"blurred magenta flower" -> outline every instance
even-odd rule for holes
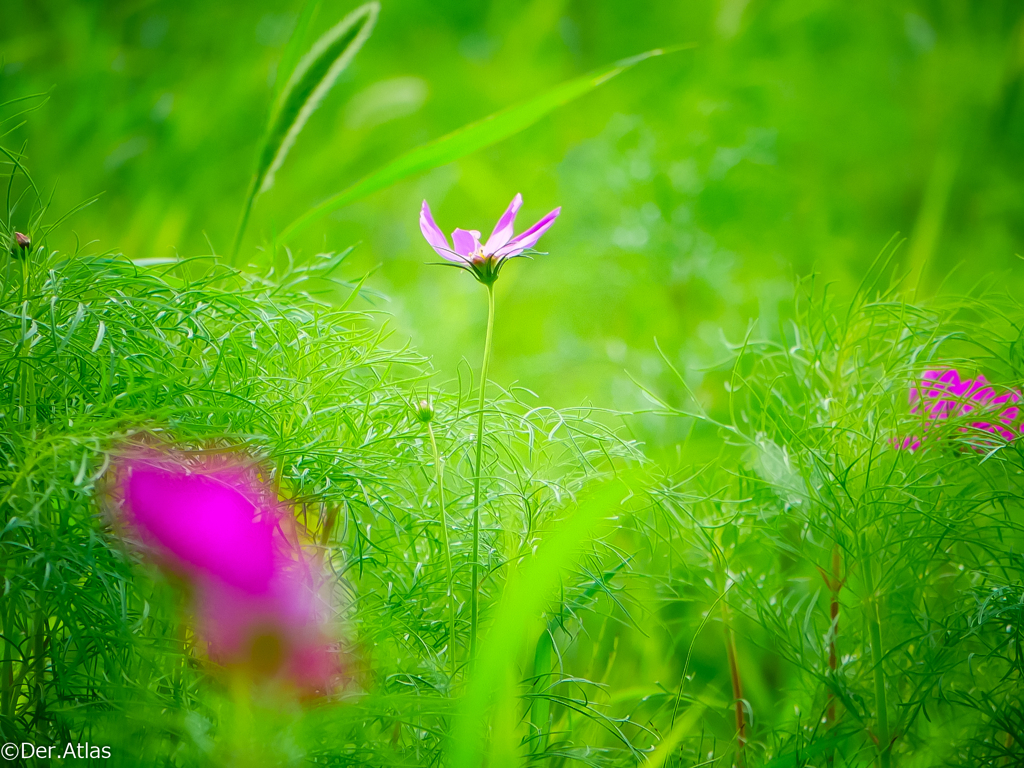
[[[331,641],[328,631],[332,610],[323,595],[323,577],[307,558],[301,556],[292,562],[280,561],[266,592],[255,596],[224,582],[213,580],[201,580],[196,587],[195,608],[199,631],[207,642],[211,659],[223,665],[244,667],[260,676],[285,680],[304,692],[327,693],[337,687],[342,671],[337,643]]]
[[[1009,442],[1024,432],[1024,424],[1017,424],[1021,409],[1016,405],[1021,399],[1021,393],[1014,389],[1003,389],[999,391],[988,383],[983,375],[973,378],[961,378],[961,374],[955,369],[925,371],[919,385],[910,389],[911,413],[923,414],[929,423],[946,419],[976,416],[977,420],[970,421],[971,428],[989,433]],[[916,436],[909,436],[900,441],[896,441],[896,447],[913,451],[920,447],[921,439]]]
[[[480,244],[480,231],[457,229],[453,230],[451,247],[446,237],[434,220],[427,201],[423,201],[419,219],[421,231],[427,241],[436,252],[449,263],[472,272],[477,279],[486,284],[493,283],[507,259],[522,255],[534,246],[559,216],[561,207],[554,209],[528,229],[518,235],[514,235],[515,218],[522,205],[522,196],[517,194],[497,223],[486,243]]]
[[[276,512],[266,509],[259,496],[259,485],[246,472],[234,467],[199,467],[196,472],[185,467],[131,460],[124,483],[125,511],[142,541],[178,571],[191,576],[203,575],[224,582],[250,594],[263,594],[268,590],[275,566]]]
[[[338,648],[330,638],[331,604],[325,597],[326,580],[317,559],[299,544],[293,520],[270,487],[261,481],[254,469],[221,459],[150,452],[121,462],[117,471],[124,523],[158,564],[182,577],[189,584],[198,631],[207,644],[210,658],[217,663],[290,684],[307,693],[328,693],[339,683],[342,670]]]

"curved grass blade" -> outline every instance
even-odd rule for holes
[[[303,48],[308,38],[308,33],[321,8],[322,0],[307,0],[297,20],[294,28],[280,60],[274,86],[274,103],[276,104],[291,78],[299,62]]]
[[[258,195],[271,188],[276,174],[312,113],[317,109],[338,78],[371,34],[380,9],[379,2],[370,2],[358,8],[318,39],[307,54],[301,58],[273,106],[258,158],[256,170],[250,185],[231,253],[232,263],[236,258],[254,202]]]
[[[267,136],[261,154],[257,170],[258,190],[261,194],[272,187],[275,175],[310,116],[319,106],[336,81],[369,36],[379,13],[379,2],[370,2],[358,8],[322,36],[299,62],[280,96],[270,119]]]
[[[619,61],[612,65],[559,85],[533,99],[502,110],[410,151],[314,207],[287,226],[280,234],[279,241],[285,242],[315,221],[330,212],[412,175],[449,163],[495,143],[529,127],[554,110],[586,94],[645,59],[693,46],[688,45],[670,49],[656,49]]]
[[[564,568],[571,563],[595,528],[616,509],[629,494],[628,484],[621,478],[606,484],[580,503],[575,512],[562,523],[559,528],[542,543],[536,555],[518,577],[511,577],[498,612],[474,662],[470,680],[453,727],[450,768],[477,768],[482,764],[483,738],[491,704],[505,681],[510,666],[515,664],[531,630],[532,618],[538,616],[557,587]]]

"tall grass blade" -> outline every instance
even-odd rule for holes
[[[626,486],[621,479],[608,483],[580,503],[579,507],[539,548],[537,554],[518,576],[511,577],[491,628],[481,643],[464,699],[453,727],[450,768],[479,768],[483,752],[483,738],[491,704],[497,698],[496,692],[502,688],[510,665],[515,664],[528,636],[533,636],[532,619],[538,617],[558,584],[566,566],[570,564],[597,525],[614,510],[628,493]]]
[[[309,52],[299,60],[287,83],[281,91],[271,111],[262,145],[258,155],[257,167],[249,188],[231,254],[232,263],[236,258],[255,199],[273,186],[275,176],[311,115],[320,105],[336,81],[371,34],[380,9],[379,3],[372,2],[359,7],[318,39]],[[303,27],[308,24],[314,10],[311,6],[309,13],[304,15],[296,34],[301,35]]]
[[[312,208],[282,230],[279,240],[285,242],[328,213],[415,174],[452,162],[498,142],[531,126],[552,111],[590,92],[643,60],[692,46],[683,46],[673,49],[656,49],[619,61],[612,65],[561,84],[530,100],[502,110],[458,129],[442,137],[415,148]]]

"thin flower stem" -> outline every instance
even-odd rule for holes
[[[483,449],[484,410],[488,368],[492,341],[495,309],[493,284],[486,284],[488,299],[488,316],[486,329],[484,350],[480,376],[480,387],[478,403],[478,416],[473,505],[472,572],[470,647],[470,659],[475,658],[478,625],[479,581],[480,566],[479,559],[479,546],[482,468]]]
[[[188,627],[184,619],[179,619],[176,635],[177,646],[180,650],[180,658],[175,665],[173,692],[175,700],[180,704],[186,700],[185,681],[188,664]],[[178,610],[180,616],[184,614],[184,607],[179,600]]]
[[[867,554],[866,538],[861,539],[861,555],[863,562],[864,576],[868,602],[868,619],[874,668],[876,714],[878,726],[879,760],[881,768],[891,768],[891,738],[889,729],[885,683],[885,677],[882,664],[883,654],[878,596],[875,589],[870,560]]]
[[[29,321],[30,269],[28,255],[23,253],[22,265],[21,306],[22,306],[21,331],[22,356],[27,359],[31,354],[31,346],[27,340]],[[29,420],[32,409],[29,403],[29,396],[31,369],[29,363],[25,362],[20,365],[20,383],[19,422],[24,423]]]
[[[229,682],[232,708],[231,712],[232,716],[228,741],[230,760],[231,765],[243,765],[247,763],[247,753],[253,730],[250,691],[244,673],[240,670],[233,670]]]
[[[456,672],[456,616],[454,596],[454,580],[446,510],[444,487],[444,466],[438,448],[432,424],[428,422],[427,427],[432,450],[435,469],[444,546],[447,571],[447,584],[450,632],[449,652],[450,660],[450,673],[453,679]]]

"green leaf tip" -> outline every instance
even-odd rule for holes
[[[231,252],[232,263],[237,256],[254,203],[258,196],[272,187],[277,173],[308,120],[325,98],[339,77],[370,36],[380,11],[380,4],[374,0],[357,8],[319,38],[309,51],[298,61],[294,70],[272,106],[261,146],[257,156],[257,163],[243,208]]]
[[[272,188],[275,175],[310,116],[317,109],[336,81],[371,34],[380,10],[379,2],[371,2],[359,7],[319,38],[309,52],[301,58],[273,108],[257,172],[259,194]]]

